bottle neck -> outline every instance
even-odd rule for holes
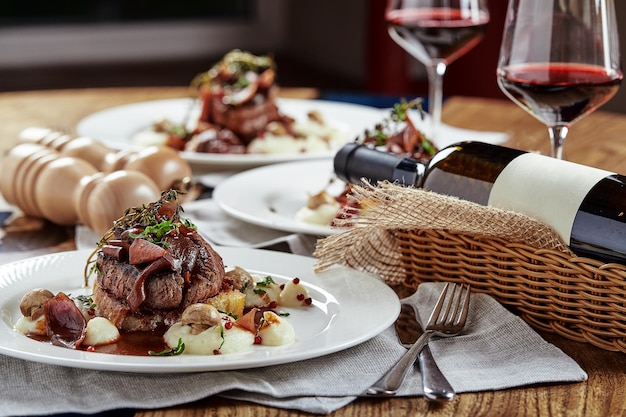
[[[413,185],[417,187],[422,187],[425,173],[426,171],[426,165],[418,161],[407,158],[398,159],[399,161],[393,172],[393,177],[391,180],[394,182],[399,182],[408,185]]]
[[[334,157],[334,170],[338,178],[346,182],[358,184],[364,178],[374,184],[385,180],[409,186],[422,186],[426,166],[418,161],[386,152],[382,152],[356,143],[350,143],[341,148]]]

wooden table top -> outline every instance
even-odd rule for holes
[[[553,334],[541,333],[545,338],[559,347],[579,363],[589,376],[588,381],[574,384],[550,384],[491,392],[460,393],[453,402],[443,404],[428,403],[424,398],[360,399],[333,413],[333,417],[431,416],[602,416],[626,414],[626,354],[606,351],[589,345],[571,341]],[[157,99],[183,97],[189,95],[187,89],[179,87],[160,88],[126,88],[15,92],[0,94],[0,113],[2,120],[0,127],[0,150],[4,151],[14,145],[20,131],[26,127],[35,126],[72,129],[80,119],[96,111],[123,104]],[[529,150],[548,152],[548,135],[545,127],[511,102],[455,97],[446,101],[443,114],[444,122],[454,126],[478,130],[504,131],[510,135],[508,146]],[[626,115],[598,111],[577,122],[571,129],[565,144],[565,156],[572,161],[626,174]],[[238,415],[271,417],[304,416],[308,414],[217,398],[209,398],[196,403],[163,409],[137,411],[136,417],[229,416]],[[315,91],[305,89],[284,91],[282,95],[294,97],[315,97]],[[71,241],[50,250],[71,249]]]

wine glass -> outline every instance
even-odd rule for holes
[[[430,138],[436,141],[441,121],[441,114],[443,94],[443,78],[448,65],[478,44],[484,35],[489,19],[487,0],[388,0],[385,16],[390,36],[394,41],[426,67],[429,83],[429,112],[431,117]]]
[[[618,90],[623,76],[620,64],[619,44],[614,4],[613,0],[511,0],[508,7],[497,73],[498,84],[504,93],[514,102],[548,126],[551,143],[551,153],[553,157],[563,159],[563,144],[571,125],[609,100]]]

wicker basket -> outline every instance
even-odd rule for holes
[[[347,215],[337,223],[347,231],[318,241],[315,253],[318,270],[339,263],[380,275],[390,285],[404,291],[413,291],[423,281],[446,281],[471,284],[475,291],[487,293],[514,311],[534,328],[554,332],[572,340],[589,343],[607,350],[626,352],[626,265],[607,264],[587,258],[577,257],[551,228],[525,215],[484,206],[418,189],[382,182],[375,186],[353,186],[353,198],[364,206],[357,217]]]
[[[404,286],[414,290],[421,281],[446,281],[470,284],[475,291],[488,293],[504,305],[512,308],[533,327],[554,332],[572,340],[589,343],[606,350],[626,352],[626,266],[615,264],[606,264],[586,258],[572,257],[557,250],[539,249],[524,245],[473,235],[454,234],[438,230],[393,230],[393,234],[400,248],[402,267],[405,273]]]

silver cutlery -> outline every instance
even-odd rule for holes
[[[422,381],[422,386],[425,397],[430,400],[435,401],[451,401],[455,395],[455,391],[442,373],[434,360],[428,344],[427,343],[419,354],[418,359]],[[401,314],[396,323],[396,330],[400,343],[408,350],[423,332],[421,325],[418,320],[417,305],[411,296],[400,300],[403,307]]]
[[[440,370],[435,361],[428,345],[426,345],[420,353],[418,358],[422,377],[422,385],[424,394],[426,398],[432,401],[452,401],[455,395],[455,391]]]
[[[451,337],[460,334],[465,324],[469,307],[470,293],[470,287],[461,285],[446,283],[431,314],[424,332],[413,345],[391,369],[380,379],[364,392],[368,395],[375,396],[391,396],[395,395],[409,370],[413,365],[419,354],[432,336],[443,337]]]

